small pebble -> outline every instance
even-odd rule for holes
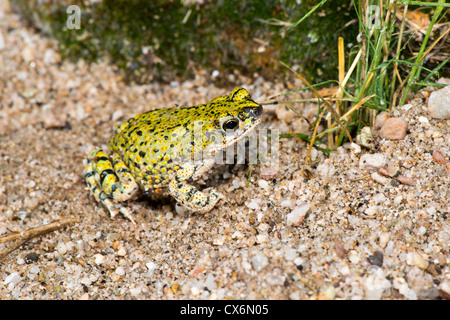
[[[388,118],[384,123],[379,132],[380,137],[385,139],[392,140],[403,140],[405,137],[407,133],[408,128],[408,124],[404,119],[400,118],[396,118],[392,117],[393,118]]]
[[[114,111],[111,117],[111,121],[114,122],[116,122],[124,116],[123,110],[119,109],[115,111]]]
[[[384,194],[382,193],[378,193],[372,197],[372,199],[375,203],[380,204],[384,203],[386,200],[386,198]]]
[[[374,154],[365,154],[360,157],[359,166],[361,170],[367,170],[376,171],[383,167],[385,167],[387,163],[386,157],[382,154],[378,153]]]
[[[65,254],[67,252],[67,248],[65,244],[63,243],[59,243],[56,248],[56,249],[61,256]]]
[[[27,46],[22,50],[21,55],[25,62],[29,62],[33,60],[34,60],[35,56],[34,55],[34,49],[32,48],[33,47]]]
[[[256,241],[259,245],[260,244],[268,243],[269,239],[269,238],[268,234],[264,233],[262,234],[258,234],[256,237]]]
[[[382,269],[379,268],[371,272],[374,272],[368,275],[364,280],[364,290],[366,295],[366,299],[371,300],[380,300],[383,296],[383,294],[390,293],[391,283],[386,277]]]
[[[298,206],[295,207],[291,212],[292,213],[287,214],[286,218],[286,222],[288,226],[297,226],[301,225],[305,217],[310,210],[310,204],[306,202],[304,202]]]
[[[447,296],[449,300],[450,296],[450,280],[446,280],[442,282],[441,283],[439,286],[440,290],[444,292]]]
[[[258,184],[260,188],[268,190],[267,189],[269,188],[269,184],[267,180],[260,179],[259,181],[258,179]]]
[[[378,171],[378,173],[384,176],[390,176],[389,173],[389,171],[385,168],[380,168]]]
[[[198,288],[194,286],[194,287],[191,288],[191,293],[193,296],[197,296],[201,294],[201,290]]]
[[[356,264],[358,264],[360,261],[360,256],[359,256],[357,251],[355,250],[350,250],[348,255],[348,259],[349,259],[351,263]]]
[[[433,159],[438,163],[441,164],[446,165],[448,162],[448,160],[442,152],[438,150],[434,150],[432,154]]]
[[[38,274],[40,271],[40,267],[38,266],[33,266],[30,270],[29,272],[33,274]]]
[[[224,244],[225,240],[225,238],[223,237],[219,237],[213,240],[213,245],[218,246],[222,246]]]
[[[439,90],[432,92],[428,100],[428,111],[431,117],[439,119],[450,119],[450,86],[447,86]]]
[[[175,282],[172,283],[170,287],[171,290],[173,294],[175,294],[179,291],[180,287],[180,284],[179,283],[175,281]]]
[[[2,32],[0,32],[0,50],[3,50],[6,46],[5,47],[5,42],[4,38],[2,34]]]
[[[136,287],[134,288],[130,288],[129,292],[130,292],[131,295],[135,297],[139,295],[141,293],[141,289],[140,287]]]
[[[370,150],[370,149],[374,148],[374,139],[372,131],[370,127],[363,127],[360,132],[356,137],[356,142],[357,144]]]
[[[330,160],[331,159],[325,159],[321,164],[317,166],[317,174],[325,181],[329,182],[333,181],[336,171],[334,166]]]
[[[375,266],[381,267],[383,263],[383,252],[381,251],[376,251],[373,255],[369,256],[368,259],[369,263],[373,264],[371,265],[377,265]]]
[[[79,297],[78,300],[89,300],[90,296],[89,293],[85,293]]]
[[[215,77],[219,76],[220,72],[217,70],[213,70],[211,74],[212,79],[213,78],[217,78]]]
[[[94,256],[94,261],[96,265],[100,265],[104,263],[105,259],[103,255],[101,254],[97,254],[95,255]]]
[[[417,295],[414,290],[410,289],[406,280],[402,277],[395,277],[392,281],[393,287],[398,290],[400,294],[402,294],[405,298],[413,300],[417,300]]]
[[[330,285],[325,290],[320,293],[319,294],[317,297],[318,300],[334,300],[336,296],[336,292],[334,286]]]
[[[420,226],[422,227],[419,227],[417,234],[420,235],[424,235],[426,232],[426,228],[424,226]]]
[[[266,167],[261,170],[261,178],[266,179],[273,179],[278,172],[278,169],[274,167]]]
[[[281,201],[280,206],[286,208],[290,208],[292,205],[292,203],[290,199],[285,199]]]
[[[248,203],[246,203],[246,206],[251,209],[255,210],[259,209],[261,201],[261,199],[250,199],[252,200]]]
[[[120,256],[126,256],[127,253],[125,248],[122,246],[121,246],[117,252],[117,255]]]
[[[414,106],[411,104],[407,104],[401,107],[401,109],[405,111],[411,110],[410,109]]]
[[[206,287],[209,291],[213,291],[213,290],[217,289],[217,284],[216,284],[214,276],[212,274],[208,274],[208,275],[205,280],[205,283],[204,283]]]
[[[401,202],[402,204],[403,198],[400,194],[398,197],[397,195],[394,199],[394,204],[399,205]]]
[[[300,257],[298,257],[294,259],[293,262],[296,266],[300,266],[304,263],[304,259]]]
[[[240,186],[239,179],[236,178],[232,180],[232,184],[233,188],[238,189]]]
[[[422,124],[429,125],[430,123],[428,118],[423,116],[419,116],[418,119],[418,121]]]
[[[379,173],[375,172],[374,171],[371,175],[372,179],[377,182],[383,185],[385,185],[389,184],[390,180],[390,179],[380,175]]]
[[[389,177],[393,177],[397,175],[400,169],[398,162],[394,161],[388,161],[386,170],[387,168],[388,175]]]
[[[428,261],[423,258],[420,254],[414,252],[410,252],[407,254],[407,258],[406,260],[407,264],[416,266],[423,270],[425,270],[427,269],[429,264]]]
[[[357,144],[353,142],[350,145],[350,149],[356,154],[360,154],[361,152],[361,147]]]
[[[232,239],[242,239],[246,236],[243,233],[238,230],[234,232],[231,236]]]
[[[400,175],[396,179],[401,183],[407,185],[413,185],[417,182],[414,179],[409,177]]]
[[[377,131],[381,130],[381,129],[386,121],[386,120],[390,118],[390,117],[389,113],[382,111],[384,112],[379,113],[376,117],[374,126],[374,130]]]
[[[125,272],[124,268],[119,266],[119,267],[116,268],[115,273],[120,276],[122,276],[126,273]]]
[[[347,251],[342,243],[338,242],[335,246],[336,255],[340,258],[342,259],[346,257],[347,253]]]
[[[442,274],[442,270],[440,269],[439,265],[438,265],[434,263],[430,263],[426,270],[428,273],[434,276],[440,276],[438,275]]]
[[[384,249],[386,246],[390,238],[390,236],[388,232],[384,232],[380,235],[379,240],[379,244],[382,249]]]
[[[28,264],[30,264],[38,261],[39,259],[39,254],[38,254],[34,252],[30,252],[32,253],[28,253],[25,257],[25,262]]]
[[[48,282],[49,278],[49,277],[45,269],[44,270],[40,270],[42,271],[38,274],[38,281],[42,283],[42,284],[46,284]]]
[[[373,206],[369,206],[369,208],[367,208],[364,212],[365,214],[369,216],[373,216],[377,214],[379,209],[377,205],[371,205]]]
[[[12,272],[12,273],[5,277],[4,281],[4,285],[7,285],[11,283],[16,284],[20,282],[22,278],[20,276],[18,272]]]
[[[157,267],[157,265],[155,263],[151,262],[147,263],[146,262],[146,266],[148,270],[148,274],[151,275],[153,275],[154,272]]]
[[[258,272],[268,265],[268,258],[264,255],[262,253],[258,252],[258,253],[254,255],[251,259],[252,265],[254,269]]]

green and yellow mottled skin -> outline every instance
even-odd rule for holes
[[[90,152],[85,170],[86,181],[94,197],[105,205],[113,216],[120,212],[133,221],[130,210],[117,203],[133,198],[139,190],[150,196],[165,194],[169,193],[179,203],[191,211],[203,213],[210,211],[222,196],[213,189],[206,193],[199,190],[187,183],[188,179],[196,180],[202,178],[210,168],[214,166],[216,152],[234,144],[254,130],[260,122],[262,107],[253,101],[247,91],[242,88],[237,88],[228,95],[218,97],[206,104],[189,107],[179,107],[150,111],[136,116],[121,124],[116,131],[116,135],[111,140],[109,145],[114,154],[110,157],[99,148],[95,148]]]

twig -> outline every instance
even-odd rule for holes
[[[9,235],[0,238],[0,244],[3,243],[15,240],[18,240],[9,247],[4,250],[0,252],[0,260],[10,253],[18,248],[33,238],[35,238],[46,234],[55,231],[64,227],[68,224],[74,223],[80,220],[77,218],[69,218],[65,219],[62,219],[58,221],[42,226],[31,228],[22,232],[19,232]]]

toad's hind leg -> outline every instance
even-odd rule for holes
[[[169,183],[169,194],[174,197],[176,201],[186,208],[194,212],[201,213],[206,213],[210,211],[223,196],[214,189],[210,189],[208,193],[202,192],[185,182],[191,177],[196,177],[194,165],[189,164],[184,166],[184,168],[177,171],[175,176]]]
[[[114,154],[110,157],[99,148],[94,148],[89,154],[87,163],[85,170],[86,183],[97,201],[103,203],[110,213],[112,218],[120,212],[129,219],[134,222],[132,216],[131,210],[116,203],[128,200],[134,196],[138,189],[138,185],[129,170],[117,154]]]

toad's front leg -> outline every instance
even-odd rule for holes
[[[89,153],[87,164],[85,168],[85,172],[86,182],[91,192],[98,201],[104,204],[113,218],[119,211],[134,223],[130,209],[115,202],[122,202],[131,199],[135,195],[138,190],[138,185],[131,173],[124,163],[116,153],[110,157],[99,148],[95,148]]]
[[[176,201],[189,210],[199,213],[206,213],[210,211],[223,196],[214,189],[210,189],[208,193],[202,192],[187,183],[186,180],[192,177],[196,177],[194,164],[187,164],[182,167],[184,168],[178,170],[174,178],[169,182],[169,194],[174,197]]]

